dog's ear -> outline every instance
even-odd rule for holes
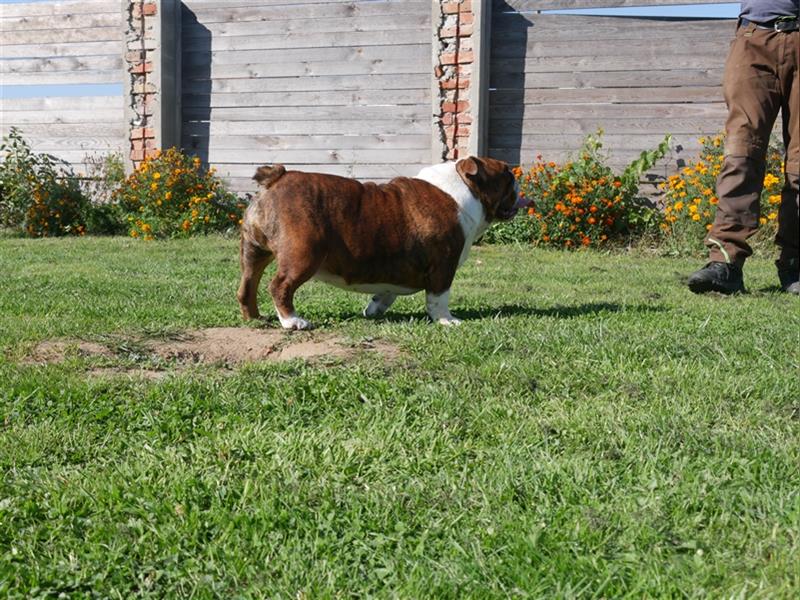
[[[475,178],[478,174],[480,166],[477,158],[473,157],[468,157],[468,158],[458,161],[456,165],[457,172],[465,181],[469,178]]]
[[[253,178],[259,185],[265,188],[269,188],[272,185],[285,174],[286,170],[284,166],[279,164],[269,166],[265,165],[258,168]]]

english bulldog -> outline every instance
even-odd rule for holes
[[[344,289],[373,295],[363,314],[368,317],[382,316],[398,296],[425,290],[427,313],[436,324],[451,325],[460,323],[448,310],[450,290],[456,271],[467,258],[471,245],[493,221],[511,219],[523,205],[517,183],[507,164],[494,159],[471,157],[424,168],[415,178],[398,177],[385,184],[365,183],[337,176],[286,170],[283,165],[260,166],[254,177],[261,189],[246,211],[242,222],[240,250],[241,280],[237,295],[244,320],[258,318],[257,289],[266,266],[277,259],[277,272],[268,287],[282,328],[290,330],[310,329],[311,323],[296,314],[293,297],[299,286],[313,278]]]

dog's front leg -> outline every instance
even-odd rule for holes
[[[448,326],[461,324],[460,320],[452,316],[449,310],[449,301],[450,289],[440,294],[436,294],[426,290],[426,305],[428,314],[432,320],[436,323]]]

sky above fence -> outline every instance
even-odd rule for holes
[[[702,4],[663,6],[631,7],[615,9],[582,9],[558,11],[544,11],[550,13],[615,16],[634,16],[688,18],[735,18],[738,14],[740,2],[719,4]],[[122,94],[122,84],[41,85],[3,85],[0,81],[0,98],[29,98],[55,96],[104,96]],[[54,0],[0,0],[0,16],[2,16],[2,5],[30,2],[50,2]]]

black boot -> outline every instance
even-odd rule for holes
[[[776,266],[778,270],[778,274],[782,290],[789,293],[800,295],[800,260],[796,258],[786,261],[776,260]]]
[[[711,291],[719,292],[725,294],[744,293],[743,276],[742,270],[738,265],[721,262],[710,262],[706,266],[692,274],[688,280],[688,285],[690,290],[695,293],[703,293]]]

